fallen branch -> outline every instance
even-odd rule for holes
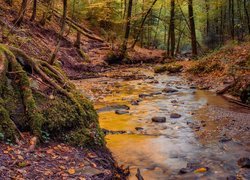
[[[222,96],[225,97],[229,102],[234,103],[236,104],[244,107],[250,109],[250,106],[241,102],[238,100],[231,98],[227,96]]]
[[[217,95],[221,95],[228,91],[228,90],[234,86],[235,86],[236,82],[235,80],[234,82],[228,85],[222,89],[217,91],[216,93]]]
[[[90,34],[95,34],[93,32],[85,27],[84,27],[73,20],[71,18],[67,17],[66,16],[66,20],[75,25],[82,29],[84,31]],[[57,10],[53,9],[52,10],[57,17],[60,17],[60,14]]]
[[[67,17],[66,19],[66,23],[71,26],[71,27],[79,32],[83,35],[89,38],[90,39],[92,39],[100,42],[104,42],[105,41],[101,38],[95,35],[89,30],[88,30],[75,22]],[[57,11],[53,10],[55,17],[59,18],[60,19],[61,17],[58,13]]]
[[[138,180],[144,180],[144,179],[141,174],[140,171],[139,167],[137,170],[136,176]]]

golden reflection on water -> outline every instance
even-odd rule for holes
[[[99,113],[99,119],[100,125],[102,128],[114,131],[118,131],[125,130],[131,131],[135,130],[135,127],[140,125],[141,124],[135,121],[131,121],[132,115],[129,114],[117,115],[113,112],[112,111],[110,112],[105,112]]]
[[[129,101],[138,99],[138,94],[156,92],[160,89],[154,84],[146,83],[142,80],[136,80],[134,81],[121,81],[113,83],[109,88],[111,92],[105,95],[97,101],[95,103],[95,108],[98,109],[107,106],[117,104],[130,106],[129,114],[119,115],[115,114],[114,110],[106,112],[99,112],[99,118],[100,126],[105,129],[115,131],[120,131],[122,130],[136,132],[134,127],[143,127],[148,128],[148,132],[156,130],[156,133],[161,132],[159,128],[164,125],[146,123],[151,119],[152,116],[167,113],[177,110],[181,113],[185,113],[183,115],[186,119],[183,124],[177,124],[171,124],[169,119],[168,129],[162,131],[164,134],[171,134],[172,138],[168,138],[163,136],[151,136],[136,134],[123,134],[107,135],[106,138],[108,148],[110,149],[117,160],[125,165],[131,165],[131,174],[130,179],[136,179],[135,175],[137,167],[140,167],[145,180],[162,179],[167,179],[168,175],[173,171],[181,168],[186,167],[186,160],[178,156],[183,155],[187,156],[194,153],[196,146],[186,141],[192,141],[193,131],[189,133],[189,128],[185,127],[187,118],[199,121],[204,120],[207,122],[205,129],[209,131],[217,128],[217,123],[211,120],[214,115],[208,113],[206,104],[210,104],[221,107],[228,108],[234,108],[225,99],[210,92],[198,90],[193,94],[189,88],[180,91],[177,96],[173,95],[150,97],[141,102],[139,106],[131,106]],[[92,86],[102,89],[104,85],[100,80],[95,83],[92,82]],[[177,98],[180,102],[175,106],[169,102],[169,105],[166,101]],[[194,116],[188,116],[187,111],[193,112],[196,108],[197,110]],[[209,141],[217,138],[218,134],[213,133]],[[203,144],[208,142],[202,139],[198,139],[199,142]],[[87,85],[80,82],[81,87]],[[166,81],[170,77],[163,77]],[[112,83],[112,79],[109,79],[108,83]],[[185,130],[178,130],[182,127]],[[165,86],[163,83],[161,89]],[[169,129],[174,126],[174,129]],[[184,103],[180,104],[182,100]],[[101,96],[102,94],[97,95]],[[202,132],[194,132],[198,133]]]

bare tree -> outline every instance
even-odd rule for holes
[[[20,8],[18,17],[15,21],[15,24],[18,26],[20,26],[23,21],[24,16],[27,8],[27,4],[28,0],[22,0],[21,8]]]
[[[61,30],[59,36],[58,42],[56,48],[52,54],[51,58],[49,62],[52,66],[54,64],[56,57],[57,54],[60,48],[62,37],[63,39],[63,35],[65,28],[66,24],[67,8],[67,0],[63,0],[63,13],[61,25]]]

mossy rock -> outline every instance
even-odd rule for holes
[[[183,67],[182,65],[176,64],[170,64],[166,65],[157,66],[154,68],[154,72],[157,73],[162,73],[168,71],[170,73],[177,73],[181,72],[181,71]]]
[[[166,70],[171,73],[177,73],[181,72],[181,71],[183,68],[183,66],[178,64],[171,64],[166,66]]]
[[[44,132],[52,139],[78,146],[103,146],[105,142],[103,134],[99,126],[98,120],[98,116],[91,102],[78,92],[73,84],[71,84],[58,67],[51,66],[39,60],[32,59],[20,50],[2,45],[0,47],[0,133],[0,140],[15,142],[20,136],[20,133],[25,132],[29,132],[40,139],[42,143],[44,141],[42,134]],[[34,69],[33,75],[29,76],[28,69]],[[31,81],[36,86],[31,85]]]
[[[167,71],[167,67],[164,65],[160,65],[162,66],[157,66],[154,68],[154,72],[157,73],[162,73]]]

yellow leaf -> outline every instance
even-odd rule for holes
[[[68,170],[68,173],[72,175],[73,174],[75,174],[75,169],[71,168]]]
[[[65,170],[66,169],[65,166],[59,166],[59,168]]]
[[[53,153],[53,149],[49,149],[45,152],[48,154],[52,154]]]
[[[198,169],[197,169],[193,172],[196,173],[202,173],[207,172],[207,168],[200,168]]]
[[[23,156],[19,155],[17,156],[19,160],[24,160]]]

